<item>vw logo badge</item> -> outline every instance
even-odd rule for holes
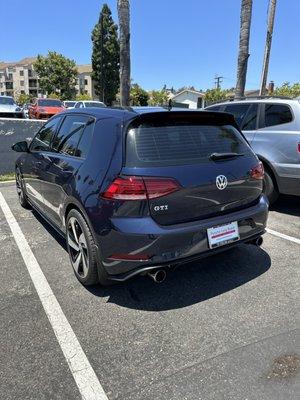
[[[226,176],[222,175],[218,175],[216,178],[216,185],[219,190],[222,190],[226,188],[228,183]]]

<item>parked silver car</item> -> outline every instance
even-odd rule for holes
[[[265,170],[264,190],[271,204],[277,199],[279,193],[300,196],[300,102],[298,99],[278,98],[265,98],[253,99],[249,98],[244,100],[215,104],[206,108],[210,110],[226,112],[233,114],[237,122],[253,149],[264,164]]]
[[[0,96],[0,117],[11,118],[24,118],[24,114],[23,109],[16,104],[14,99],[10,96]]]

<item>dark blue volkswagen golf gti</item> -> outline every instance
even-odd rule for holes
[[[32,206],[55,228],[65,236],[71,263],[78,279],[86,286],[99,282],[104,285],[114,281],[124,281],[138,274],[148,274],[157,282],[164,281],[168,268],[219,252],[243,242],[261,245],[268,214],[268,203],[262,191],[264,169],[253,152],[230,114],[204,111],[170,111],[162,109],[104,109],[86,108],[69,110],[53,117],[41,128],[29,145],[25,142],[17,142],[12,149],[22,153],[16,163],[16,181],[19,200],[23,207]]]

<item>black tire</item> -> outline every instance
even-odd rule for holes
[[[275,183],[272,178],[272,177],[269,172],[265,169],[263,184],[263,191],[264,193],[267,197],[269,201],[270,205],[274,203],[278,198],[279,194]]]
[[[19,202],[22,207],[26,209],[30,209],[31,207],[27,199],[27,197],[25,193],[23,181],[21,173],[18,167],[15,172],[16,183],[16,187],[18,196]]]
[[[66,219],[67,243],[67,247],[71,263],[75,274],[77,278],[83,285],[87,286],[94,285],[99,283],[106,286],[110,284],[105,271],[99,259],[96,245],[93,236],[85,219],[79,211],[73,208],[68,214]],[[77,257],[81,257],[80,261]],[[77,245],[78,249],[74,247]],[[75,228],[75,234],[73,233]]]

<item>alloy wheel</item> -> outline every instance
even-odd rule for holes
[[[88,274],[89,270],[89,255],[87,243],[83,230],[80,225],[80,224],[76,218],[72,216],[68,221],[67,232],[67,239],[70,256],[72,265],[77,275],[85,279]]]

